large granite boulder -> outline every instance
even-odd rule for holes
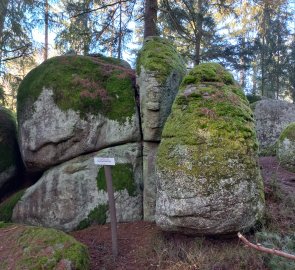
[[[139,52],[137,60],[137,77],[136,81],[139,88],[141,119],[143,137],[144,141],[161,141],[161,134],[166,120],[170,113],[172,104],[179,89],[179,86],[186,71],[184,62],[172,44],[168,40],[158,37],[150,37],[145,40],[142,48]]]
[[[157,181],[156,222],[163,230],[172,231],[178,231],[190,234],[204,234],[209,235],[226,234],[248,229],[256,223],[262,216],[264,202],[263,185],[257,160],[257,143],[252,112],[246,99],[240,87],[236,85],[231,74],[218,64],[212,63],[197,65],[184,79],[180,91],[173,105],[171,113],[165,125],[156,160]]]
[[[256,131],[259,144],[260,150],[261,155],[275,155],[276,143],[281,133],[290,123],[295,122],[295,105],[284,101],[278,100],[269,99],[265,99],[254,103],[254,117],[256,121]]]
[[[94,157],[115,157],[116,165],[111,167],[115,194],[117,216],[118,222],[124,222],[138,220],[142,219],[142,159],[141,146],[138,142],[109,148],[93,153],[79,157],[52,168],[45,172],[39,181],[28,189],[14,208],[13,213],[12,220],[18,223],[22,223],[55,228],[68,231],[78,228],[83,228],[88,226],[93,223],[104,223],[109,220],[108,205],[108,200],[105,183],[103,166],[94,164]]]
[[[18,115],[20,148],[25,164],[30,171],[41,171],[80,155],[111,146],[140,140],[139,114],[136,107],[134,82],[135,78],[134,72],[130,69],[125,67],[112,58],[100,57],[68,56],[61,56],[47,60],[28,74],[21,84],[18,93]]]
[[[280,163],[280,165],[290,171],[295,172],[295,123],[291,123],[283,130],[277,142],[276,147],[276,153]]]
[[[17,138],[16,120],[12,113],[7,109],[0,106],[0,192],[3,187],[7,186],[12,179],[16,176],[20,163],[20,155],[18,147]]]

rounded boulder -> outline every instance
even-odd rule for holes
[[[172,107],[172,111],[165,125],[156,160],[157,182],[156,223],[164,230],[199,235],[209,235],[230,234],[242,230],[247,230],[262,217],[264,201],[263,185],[257,161],[257,143],[252,112],[246,99],[241,89],[234,81],[233,77],[221,65],[213,63],[205,63],[197,66],[184,78],[181,88]]]

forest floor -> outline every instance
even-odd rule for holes
[[[88,247],[90,258],[90,270],[142,270],[146,269],[193,270],[267,270],[267,256],[252,249],[246,248],[236,235],[226,238],[219,239],[215,238],[193,237],[178,234],[164,233],[153,223],[142,221],[118,224],[118,237],[119,255],[114,261],[111,245],[111,229],[109,224],[92,226],[83,230],[73,232],[70,234]],[[260,157],[260,166],[265,185],[266,208],[264,220],[255,230],[276,233],[284,236],[295,232],[295,174],[287,171],[280,167],[275,157]],[[14,263],[20,254],[20,250],[13,249],[16,235],[17,227],[10,229],[0,229],[0,270],[1,268],[1,259],[9,257],[11,265],[4,269],[14,270]],[[245,235],[251,242],[258,242],[254,231]],[[279,268],[274,269],[295,269],[295,268]]]
[[[111,240],[111,229],[109,224],[103,225],[95,225],[83,230],[77,231],[71,233],[76,239],[88,246],[91,259],[91,270],[116,269],[124,269],[128,270],[143,269],[175,269],[230,270],[241,269],[252,270],[267,269],[263,255],[252,249],[246,248],[235,235],[231,238],[223,239],[197,237],[191,237],[178,234],[165,233],[160,231],[154,223],[140,221],[138,222],[118,224],[118,237],[119,255],[115,261],[112,255]],[[262,175],[265,183],[266,205],[266,212],[265,223],[261,225],[260,230],[268,230],[272,232],[278,232],[282,234],[294,231],[295,220],[293,200],[291,205],[288,198],[293,198],[295,193],[295,173],[292,173],[280,167],[275,157],[260,157],[260,164]],[[252,233],[246,235],[251,241],[255,242],[255,235]]]

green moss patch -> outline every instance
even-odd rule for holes
[[[197,179],[210,179],[208,186],[204,188],[204,192],[210,192],[219,186],[220,179],[227,179],[232,176],[238,179],[241,172],[247,170],[247,178],[252,181],[258,181],[260,186],[262,186],[256,159],[258,146],[255,132],[253,115],[248,102],[240,87],[234,83],[231,75],[218,64],[202,64],[194,69],[184,78],[181,89],[172,107],[172,111],[165,125],[162,135],[162,140],[158,150],[156,163],[159,170],[175,172],[180,171]],[[229,186],[229,190],[236,188]]]
[[[104,224],[106,223],[108,207],[108,206],[104,204],[96,207],[89,213],[88,217],[80,222],[76,229],[78,230],[86,228],[93,224]]]
[[[137,194],[136,189],[136,185],[134,181],[133,172],[133,168],[131,164],[115,164],[117,165],[111,167],[112,178],[113,182],[113,187],[115,191],[118,191],[126,189],[128,192],[129,196],[136,196]],[[103,168],[101,168],[98,173],[97,178],[97,186],[99,190],[102,190],[107,191],[106,181],[104,172]]]
[[[292,123],[290,124],[284,129],[280,135],[280,136],[278,140],[281,141],[286,140],[284,139],[289,139],[290,141],[295,142],[295,123]]]
[[[16,121],[14,116],[11,111],[5,108],[0,106],[0,172],[1,172],[13,165],[16,165],[17,159],[17,155],[18,151],[17,146],[17,142],[16,135],[17,137],[16,125]]]
[[[105,57],[61,56],[49,59],[30,72],[24,79],[19,88],[17,97],[18,103],[18,117],[28,109],[26,106],[31,106],[37,99],[44,88],[53,89],[55,101],[59,108],[65,111],[71,109],[78,111],[83,118],[88,113],[96,115],[98,112],[111,119],[122,123],[134,115],[136,106],[135,103],[133,82],[135,78],[134,72],[130,69],[124,67],[115,63],[113,59]]]
[[[173,70],[177,70],[180,74],[184,75],[186,71],[184,62],[182,58],[177,51],[171,42],[165,39],[158,37],[150,37],[146,39],[142,48],[138,54],[136,66],[137,73],[140,74],[142,66],[146,71],[155,71],[158,79],[160,83],[164,82]]]
[[[220,82],[226,84],[234,84],[234,80],[233,76],[220,65],[216,63],[204,63],[197,66],[189,72],[189,74],[183,79],[182,86],[183,87],[190,84],[196,84],[202,82]]]
[[[17,192],[0,204],[0,221],[9,222],[11,222],[12,215],[13,211],[13,209],[17,203],[21,198],[23,195],[25,191],[26,190],[22,190],[18,192]]]
[[[89,256],[86,247],[77,241],[72,237],[62,232],[52,229],[33,227],[26,227],[19,236],[17,240],[17,245],[22,248],[23,253],[17,264],[17,269],[57,269],[57,265],[63,260],[69,260],[72,264],[72,268],[82,270],[89,269]]]

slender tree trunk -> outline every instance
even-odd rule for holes
[[[120,13],[119,18],[119,29],[118,46],[118,57],[116,58],[121,59],[122,57],[122,35],[123,37],[122,30],[122,4],[120,0],[119,6],[120,4],[119,13]]]
[[[198,0],[197,3],[197,27],[195,30],[195,39],[196,37],[195,46],[195,52],[194,63],[195,65],[199,65],[201,60],[201,42],[203,35],[203,19],[202,8],[203,0]]]
[[[158,7],[157,0],[145,0],[145,4],[144,23],[144,38],[145,38],[149,36],[156,36],[157,34],[157,13]]]
[[[45,37],[44,54],[44,61],[48,59],[48,34],[49,18],[49,7],[48,0],[45,0]]]
[[[2,51],[3,43],[2,45],[3,40],[3,36],[4,24],[7,13],[8,5],[9,0],[0,0],[0,69],[1,71],[2,55]]]
[[[243,36],[242,39],[241,50],[242,52],[240,58],[240,63],[241,67],[240,72],[240,84],[242,87],[244,89],[246,85],[246,76],[245,59],[244,53],[245,47],[245,39]]]

